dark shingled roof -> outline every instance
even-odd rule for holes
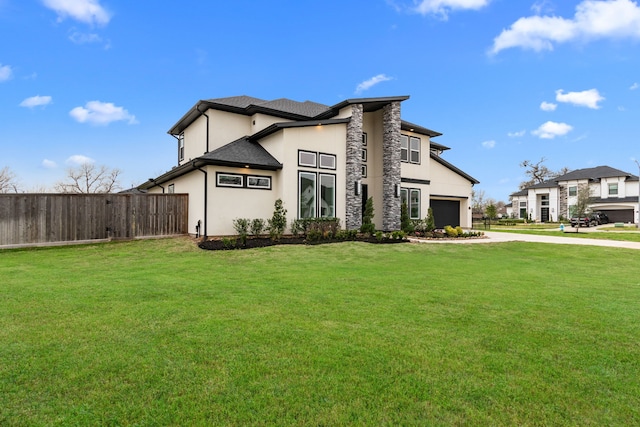
[[[524,189],[513,193],[509,195],[511,196],[527,196],[528,194],[528,190]]]
[[[239,139],[203,155],[197,159],[208,164],[213,164],[234,166],[238,166],[242,167],[247,166],[254,168],[268,169],[273,170],[282,168],[282,164],[278,161],[258,143],[251,142],[247,136]]]
[[[592,168],[578,169],[556,178],[555,181],[584,180],[584,179],[597,180],[604,178],[625,176],[629,180],[637,180],[638,178],[632,174],[607,166],[599,166]]]

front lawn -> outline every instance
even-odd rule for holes
[[[640,420],[640,268],[637,251],[600,247],[512,243],[468,245],[444,244],[375,245],[353,242],[314,246],[280,246],[242,251],[202,251],[186,238],[0,252],[0,425],[235,425],[637,425]]]
[[[496,227],[489,231],[495,231],[509,233],[538,235],[562,237],[585,238],[603,240],[628,241],[635,242],[640,242],[640,232],[624,231],[618,232],[618,230],[612,229],[603,229],[606,231],[595,231],[583,228],[577,229],[570,227],[566,228],[565,231],[546,229],[548,230],[534,229],[529,230],[523,229],[504,229]]]

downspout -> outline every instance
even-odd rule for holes
[[[198,112],[206,117],[206,149],[205,154],[209,152],[209,117],[205,112],[207,111],[202,111],[199,109],[199,105],[195,105]]]
[[[193,168],[198,170],[204,173],[204,230],[202,235],[203,237],[203,241],[206,241],[207,237],[207,209],[208,203],[207,199],[208,195],[208,175],[207,171],[195,165],[195,160],[192,163]]]
[[[162,185],[158,184],[156,180],[152,178],[151,178],[148,180],[154,184],[155,185],[149,188],[152,188],[156,186],[160,187],[162,190],[163,195],[165,193],[165,189]]]

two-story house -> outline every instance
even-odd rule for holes
[[[575,170],[558,177],[526,188],[510,195],[514,216],[540,222],[556,221],[560,218],[569,218],[574,215],[573,208],[577,203],[578,193],[581,187],[588,188],[592,202],[590,206],[591,210],[606,213],[611,222],[621,222],[632,223],[638,220],[637,215],[639,183],[637,176],[608,166],[597,167]]]
[[[377,229],[389,231],[400,229],[401,203],[406,203],[411,219],[425,218],[429,207],[433,208],[437,226],[451,225],[471,228],[471,189],[478,181],[443,159],[440,155],[449,148],[430,141],[441,133],[401,120],[401,105],[409,96],[351,99],[329,106],[309,101],[298,102],[287,99],[268,101],[246,96],[200,100],[167,132],[175,137],[177,146],[177,166],[162,175],[139,186],[140,191],[189,193],[189,230],[205,235],[229,235],[234,233],[233,220],[237,218],[271,218],[276,199],[281,199],[288,212],[287,218],[338,217],[345,229],[358,229],[362,222],[363,204],[369,196],[374,202],[374,222]]]

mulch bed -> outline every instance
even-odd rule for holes
[[[240,239],[236,239],[233,245],[234,239],[214,239],[205,241],[198,244],[201,249],[210,250],[231,250],[259,248],[280,245],[288,245],[292,244],[303,245],[313,245],[334,243],[338,243],[346,241],[350,241],[365,242],[375,244],[386,244],[409,243],[408,239],[385,239],[379,240],[374,237],[359,236],[354,239],[344,240],[329,240],[307,241],[304,237],[296,236],[283,236],[277,242],[268,237],[255,237],[247,238],[245,246],[241,245]]]

